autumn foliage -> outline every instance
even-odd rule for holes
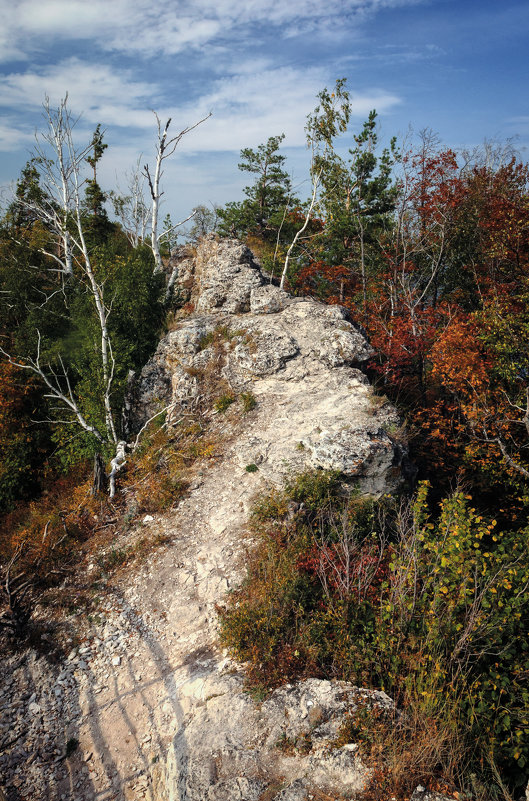
[[[282,493],[260,501],[254,511],[254,527],[261,541],[251,560],[246,582],[230,596],[227,607],[221,609],[222,639],[236,657],[246,663],[252,682],[270,686],[302,676],[329,676],[381,688],[391,695],[417,724],[415,732],[401,735],[406,741],[399,758],[405,761],[422,749],[431,756],[419,765],[401,764],[399,783],[391,785],[392,793],[410,793],[419,781],[430,783],[436,778],[453,789],[463,781],[464,770],[507,771],[515,784],[522,782],[529,756],[527,733],[529,728],[528,695],[525,678],[529,663],[527,640],[528,600],[525,590],[528,580],[527,533],[501,532],[496,521],[483,517],[461,492],[444,501],[435,517],[428,509],[428,486],[423,483],[413,501],[368,501],[342,494],[337,475],[318,473],[300,476]],[[294,500],[299,506],[294,516],[285,514]],[[426,737],[426,726],[431,749],[416,737]]]
[[[345,509],[331,478],[321,478],[328,498],[313,506],[314,486],[308,478],[300,478],[305,493],[298,514],[291,516],[291,501],[301,501],[300,484],[257,505],[255,521],[261,540],[244,583],[221,612],[224,643],[247,664],[251,682],[270,686],[303,675],[335,676],[386,689],[401,703],[415,726],[413,738],[395,746],[392,776],[388,761],[377,766],[379,797],[410,797],[405,776],[432,788],[459,789],[478,797],[517,791],[527,780],[529,719],[527,631],[529,418],[529,168],[507,150],[490,148],[464,157],[440,145],[432,132],[423,132],[416,144],[378,154],[371,115],[345,160],[334,151],[327,156],[320,202],[287,276],[291,290],[347,307],[354,321],[365,329],[376,351],[367,368],[379,391],[393,400],[406,420],[410,453],[421,479],[428,479],[414,498],[387,510],[386,500],[372,506],[350,500]],[[384,729],[385,746],[392,740],[391,729]],[[427,769],[418,756],[429,753]],[[352,722],[357,739],[363,727]]]

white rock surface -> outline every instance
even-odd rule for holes
[[[393,489],[401,479],[400,464],[403,449],[392,436],[400,424],[393,406],[376,397],[360,367],[374,352],[360,329],[350,323],[346,310],[338,306],[326,306],[311,299],[293,297],[266,282],[247,248],[235,240],[205,239],[199,248],[194,262],[187,261],[184,277],[197,313],[185,318],[161,342],[155,355],[143,371],[137,387],[136,428],[164,405],[171,403],[175,419],[200,390],[197,373],[219,354],[211,347],[204,347],[205,338],[218,329],[230,332],[223,346],[223,375],[235,392],[252,391],[258,402],[246,431],[239,433],[236,449],[240,466],[256,463],[264,477],[275,484],[281,484],[287,474],[312,468],[339,469],[367,493],[378,494]]]
[[[333,682],[311,679],[277,690],[258,705],[244,692],[240,676],[221,675],[217,677],[208,674],[202,682],[194,681],[186,693],[198,703],[192,713],[187,715],[168,752],[167,760],[154,771],[154,792],[159,801],[197,801],[201,799],[258,801],[265,791],[280,783],[269,797],[275,799],[296,798],[305,799],[312,790],[350,798],[363,789],[371,773],[358,756],[356,747],[348,745],[337,748],[333,745],[345,715],[353,712],[359,699],[386,707],[392,707],[392,701],[382,693],[367,693],[342,682]]]

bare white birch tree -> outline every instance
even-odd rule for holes
[[[50,366],[44,367],[41,363],[41,333],[37,331],[38,342],[36,357],[28,357],[24,360],[17,359],[7,352],[0,346],[0,353],[14,366],[34,373],[42,380],[47,390],[45,397],[52,400],[59,402],[63,410],[69,411],[83,430],[92,435],[102,444],[106,441],[105,435],[98,428],[87,421],[75,398],[69,378],[61,357],[59,355],[60,373]]]
[[[287,251],[279,288],[283,289],[286,278],[290,260],[295,246],[307,228],[318,202],[318,193],[324,171],[334,153],[334,140],[340,134],[345,133],[349,122],[351,107],[349,94],[345,88],[346,79],[337,79],[333,93],[324,88],[318,95],[319,103],[313,114],[308,114],[305,128],[307,140],[307,145],[311,150],[311,167],[312,193],[302,227],[296,233],[292,242]]]
[[[45,387],[45,396],[55,404],[55,410],[66,412],[68,419],[61,422],[77,425],[102,445],[114,450],[109,483],[111,498],[115,492],[117,474],[126,462],[127,443],[119,437],[111,400],[114,388],[116,367],[108,324],[113,305],[105,298],[104,283],[99,280],[93,266],[83,226],[83,188],[86,182],[84,172],[92,146],[91,142],[79,150],[74,144],[73,131],[78,119],[71,116],[66,95],[55,110],[46,96],[44,106],[45,132],[36,135],[35,160],[40,167],[42,195],[37,199],[16,197],[15,201],[42,223],[49,235],[52,246],[41,250],[51,261],[64,279],[82,284],[88,291],[98,324],[98,351],[101,374],[101,402],[105,425],[95,425],[84,410],[61,356],[55,357],[55,366],[43,362],[41,336],[38,330],[36,355],[18,359],[0,347],[0,352],[12,364],[37,375]],[[158,235],[158,215],[163,161],[172,154],[182,137],[207,119],[209,115],[168,140],[169,119],[163,130],[158,117],[158,148],[155,170],[152,176],[147,165],[145,172],[153,200],[151,241],[156,263],[155,273],[162,269],[159,242],[164,234]],[[135,227],[133,237],[138,244],[145,234],[145,208],[140,174],[138,170],[132,178],[132,222]]]
[[[39,202],[19,201],[40,220],[56,244],[56,251],[52,252],[43,248],[41,252],[53,260],[58,266],[59,271],[68,276],[72,276],[74,268],[74,252],[82,253],[82,243],[77,229],[77,238],[73,233],[80,220],[80,189],[84,182],[80,174],[91,149],[90,143],[79,150],[74,147],[72,132],[77,120],[72,115],[67,105],[68,95],[66,95],[57,109],[52,109],[47,95],[43,107],[43,114],[46,125],[46,131],[35,135],[34,157],[39,166],[43,196]]]
[[[154,172],[151,172],[148,164],[144,164],[144,174],[148,182],[151,199],[151,246],[155,261],[154,273],[162,272],[163,266],[160,251],[160,240],[170,232],[166,230],[160,234],[158,233],[160,202],[163,192],[160,187],[163,171],[162,166],[164,161],[172,155],[183,137],[208,119],[211,113],[201,119],[197,122],[181,130],[178,134],[169,138],[169,129],[171,122],[170,117],[163,128],[158,114],[154,112],[157,125],[157,135],[156,156]],[[187,222],[193,216],[193,212],[187,218],[172,226],[171,231]]]
[[[86,418],[80,407],[61,357],[58,358],[60,371],[41,363],[41,339],[39,331],[36,356],[22,360],[14,358],[0,347],[0,352],[14,365],[32,372],[40,377],[47,389],[46,397],[58,402],[60,407],[70,413],[77,424],[99,442],[112,446],[119,454],[120,448],[111,402],[114,381],[115,363],[108,325],[111,308],[105,299],[103,284],[98,281],[94,271],[83,227],[81,190],[84,185],[83,170],[92,145],[79,149],[74,146],[73,132],[77,119],[73,118],[67,104],[67,95],[56,109],[52,109],[47,96],[44,105],[44,116],[47,126],[46,133],[37,136],[35,155],[43,171],[42,186],[44,192],[42,200],[17,200],[20,204],[42,222],[57,247],[57,253],[42,248],[43,253],[52,259],[60,272],[71,279],[80,281],[88,289],[99,325],[99,350],[102,379],[102,403],[104,410],[105,430],[101,431]]]

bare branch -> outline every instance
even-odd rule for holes
[[[165,229],[162,234],[160,234],[159,238],[159,242],[160,242],[173,231],[177,228],[184,224],[195,216],[197,212],[195,209],[190,215],[181,221]]]
[[[172,404],[170,404],[149,418],[140,429],[132,446],[130,446],[133,453],[135,451],[139,443],[142,434],[151,422],[158,417],[166,412],[171,408]]]
[[[311,201],[307,212],[303,226],[297,232],[291,244],[288,249],[286,256],[280,283],[280,289],[284,289],[284,285],[292,252],[298,240],[306,229],[311,218],[313,209],[316,201],[317,193],[323,171],[323,167],[316,175],[313,182],[313,189]]]
[[[61,361],[63,368],[63,377],[67,385],[68,393],[66,394],[62,391],[58,377],[51,367],[49,368],[52,378],[48,376],[40,364],[40,333],[38,333],[37,355],[35,359],[29,359],[25,362],[16,360],[0,346],[0,353],[7,358],[10,364],[24,370],[29,370],[39,377],[44,383],[50,392],[44,396],[60,401],[67,409],[73,413],[78,423],[84,430],[93,435],[102,443],[106,440],[95,426],[89,424],[83,415],[74,398],[68,376]]]
[[[158,235],[159,205],[163,192],[160,188],[160,180],[163,173],[162,169],[163,161],[172,155],[183,137],[211,117],[211,112],[194,124],[185,128],[169,140],[168,133],[171,122],[170,117],[162,130],[161,122],[157,113],[153,111],[156,119],[158,134],[155,168],[152,175],[148,164],[145,164],[143,173],[148,182],[152,202],[151,229],[151,246],[155,261],[154,273],[162,272],[162,261],[159,246],[162,235]]]

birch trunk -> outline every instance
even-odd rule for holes
[[[288,269],[289,262],[291,254],[299,238],[306,229],[310,220],[316,200],[317,192],[322,174],[322,170],[316,175],[314,182],[311,200],[302,228],[298,230],[291,244],[288,249],[286,256],[280,283],[280,289],[284,289],[284,285]]]
[[[170,117],[162,130],[161,121],[155,111],[158,134],[156,158],[154,174],[151,174],[148,164],[144,166],[144,175],[147,179],[150,191],[152,204],[151,223],[151,246],[155,262],[154,275],[163,271],[163,265],[160,250],[160,240],[163,235],[158,234],[160,200],[163,193],[160,189],[160,182],[162,174],[162,162],[173,154],[182,137],[209,118],[211,113],[194,124],[185,128],[169,140],[168,133],[171,122]]]

